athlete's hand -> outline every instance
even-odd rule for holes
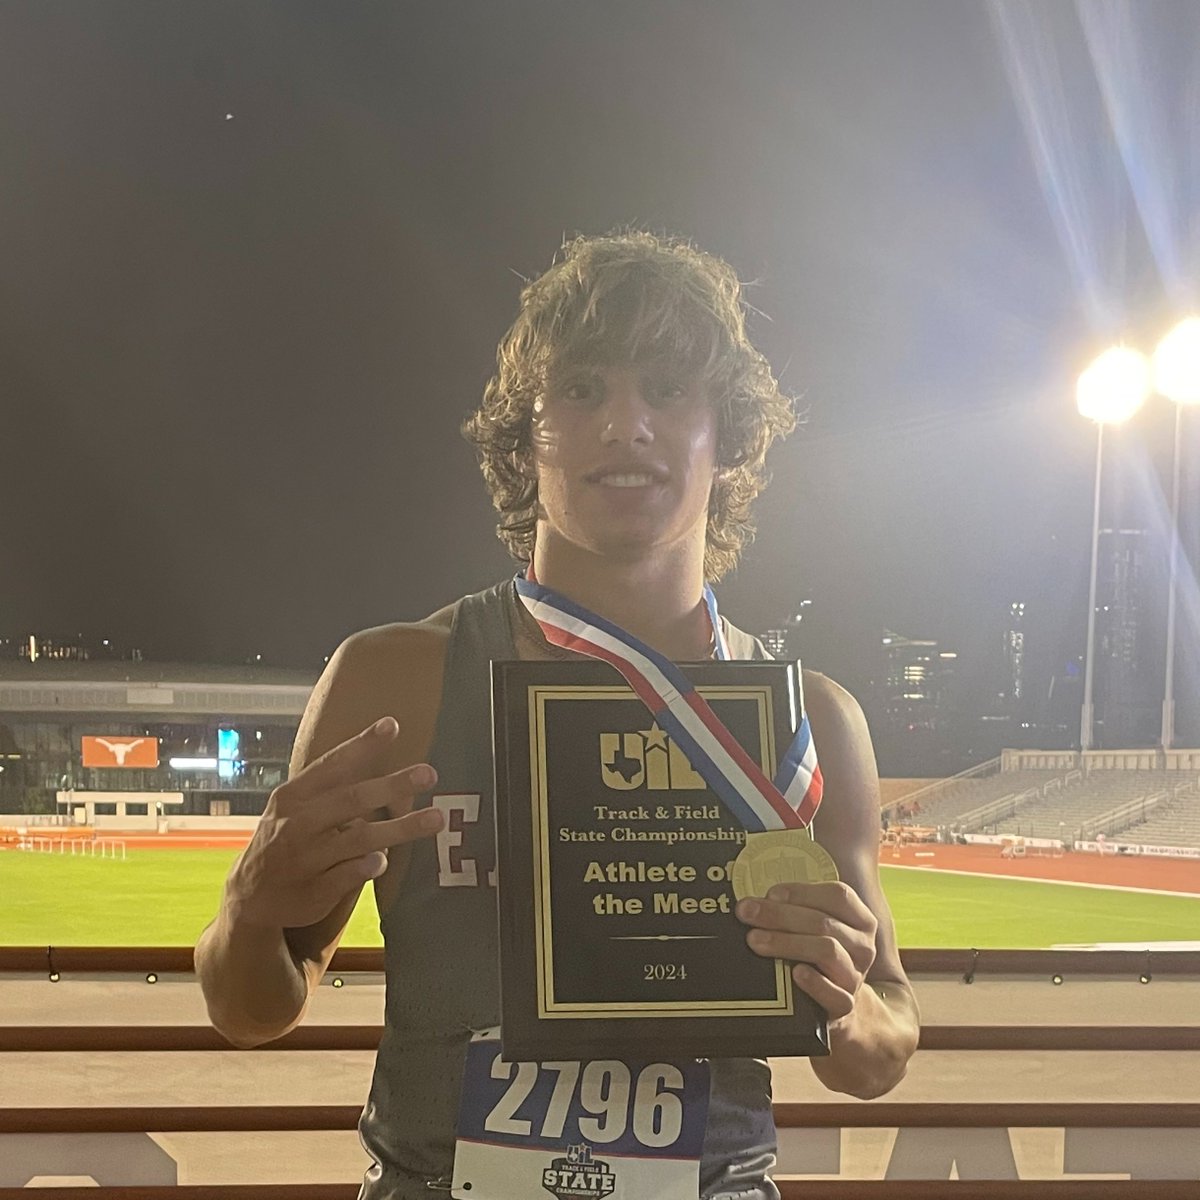
[[[770,889],[765,898],[747,898],[737,904],[737,917],[752,927],[747,934],[747,943],[756,954],[793,963],[792,976],[796,985],[824,1008],[831,1021],[847,1017],[854,1009],[855,999],[875,958],[877,917],[852,888],[842,882],[778,884]]]
[[[388,747],[399,731],[395,718],[387,717],[329,751],[272,792],[257,830],[226,882],[226,900],[238,921],[279,929],[310,926],[328,915],[340,901],[386,870],[388,848],[435,834],[442,828],[442,814],[436,809],[411,810],[416,797],[436,783],[436,772],[427,764],[418,764],[390,774],[379,774]],[[392,814],[386,819],[371,819],[380,809]]]

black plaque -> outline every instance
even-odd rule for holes
[[[603,662],[494,662],[492,670],[499,885],[502,1048],[507,1061],[626,1057],[820,1056],[828,1053],[825,1012],[793,984],[788,964],[754,954],[746,944],[747,927],[736,918],[729,868],[744,844],[745,833],[615,669]],[[793,735],[798,693],[797,665],[773,662],[707,662],[680,666],[728,729],[770,777]]]

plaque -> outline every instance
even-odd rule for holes
[[[617,671],[606,663],[582,661],[495,662],[492,671],[497,828],[502,1052],[508,1062],[591,1058],[820,1056],[829,1053],[824,1009],[793,985],[789,964],[757,955],[745,944],[748,927],[735,917],[735,865],[748,836]],[[679,665],[734,737],[770,777],[790,743],[799,706],[798,664],[736,661]]]

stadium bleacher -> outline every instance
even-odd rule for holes
[[[1098,833],[1137,846],[1200,847],[1200,775],[1197,771],[1123,767],[1118,769],[1072,767],[1004,770],[949,780],[918,792],[899,823],[962,833],[1074,841],[1094,839]]]
[[[1145,820],[1124,830],[1121,835],[1122,839],[1144,845],[1180,846],[1200,847],[1200,782],[1165,801]]]
[[[1015,771],[1000,771],[980,777],[953,779],[914,795],[920,806],[919,818],[922,825],[959,825],[967,814],[987,804],[1023,792],[1032,787],[1040,787],[1061,776],[1064,772],[1052,770],[1019,770]]]

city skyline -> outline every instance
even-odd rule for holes
[[[875,668],[858,695],[871,724],[881,768],[891,774],[917,773],[937,767],[949,773],[992,756],[1004,747],[1052,749],[1078,747],[1077,711],[1082,699],[1082,654],[1062,662],[1048,654],[1037,613],[1023,599],[994,607],[999,615],[985,631],[988,646],[972,660],[937,636],[916,638],[886,627],[877,641]],[[1145,530],[1101,529],[1100,582],[1097,604],[1097,748],[1124,748],[1157,745],[1153,632],[1160,622],[1152,572],[1147,570]],[[0,637],[0,658],[49,661],[144,660],[143,649],[103,638],[33,635]],[[812,624],[814,602],[804,596],[758,635],[775,658],[805,658],[805,618]],[[278,667],[258,653],[235,662],[194,665]],[[316,675],[327,657],[301,666]],[[149,666],[170,666],[150,658]]]

